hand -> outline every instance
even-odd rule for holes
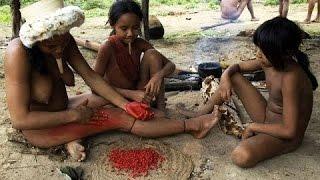
[[[93,110],[89,107],[87,106],[88,102],[88,99],[86,99],[86,100],[77,106],[76,108],[72,109],[72,110],[74,113],[74,120],[73,122],[83,123],[87,123],[91,118],[93,114]]]
[[[134,90],[133,96],[130,99],[137,102],[142,102],[148,105],[150,104],[150,103],[154,98],[155,97],[148,94],[143,91],[139,90]]]
[[[152,112],[150,108],[147,104],[139,102],[130,102],[125,105],[125,111],[132,116],[137,119],[145,121],[150,119],[154,117],[154,112]]]
[[[145,87],[146,90],[146,94],[148,94],[152,96],[157,96],[159,93],[161,88],[162,80],[163,82],[163,77],[161,76],[157,73],[155,74],[154,74]]]
[[[229,77],[222,77],[220,83],[219,89],[220,95],[222,99],[222,100],[226,101],[229,101],[231,97],[232,93],[232,86],[231,81]]]
[[[255,135],[254,133],[255,132],[251,130],[253,129],[250,128],[250,125],[248,126],[247,127],[243,132],[242,135],[242,139],[247,139]]]

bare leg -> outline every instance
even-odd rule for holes
[[[140,80],[138,83],[137,88],[141,90],[144,90],[144,86],[148,83],[151,77],[158,72],[163,68],[163,62],[165,57],[155,50],[151,49],[146,51],[143,57],[140,68]],[[160,110],[165,111],[165,99],[164,82],[162,82],[161,90],[160,92],[156,97],[157,108]]]
[[[206,104],[202,105],[200,109],[198,111],[194,111],[188,110],[186,109],[184,104],[182,103],[180,103],[176,104],[176,110],[181,114],[189,118],[193,117],[197,117],[205,114],[211,113],[215,104],[214,105],[213,101],[209,100]]]
[[[253,121],[260,122],[264,122],[265,116],[265,111],[267,104],[266,100],[264,98],[254,86],[246,79],[239,73],[235,73],[231,78],[232,86],[233,89],[243,104],[247,112]],[[183,109],[179,110],[179,112],[186,112],[188,113],[183,113],[181,114],[190,115],[194,115],[190,117],[192,117],[195,115],[200,116],[198,115],[206,114],[212,111],[214,105],[220,105],[224,102],[222,100],[218,89],[216,93],[212,95],[208,102],[203,106],[202,106],[198,112],[194,113],[189,111],[189,112]]]
[[[317,14],[316,19],[313,20],[313,22],[318,22],[319,24],[320,20],[320,0],[318,0],[317,3],[318,3],[317,8]]]
[[[292,142],[276,138],[269,135],[263,134],[257,134],[259,135],[254,136],[242,141],[234,150],[231,155],[231,160],[232,158],[233,163],[240,167],[246,168],[255,166],[257,163],[261,161],[275,156],[278,155],[290,152],[296,149],[300,144],[299,142]]]
[[[279,0],[279,16],[282,17],[284,16],[282,16],[283,6],[283,1],[285,0]]]
[[[248,4],[251,0],[241,0],[239,5],[237,9],[236,18],[237,19],[242,13],[244,9]],[[252,5],[251,3],[251,7],[252,9]]]
[[[27,140],[32,144],[36,146],[45,148],[67,143],[67,147],[71,155],[78,160],[82,160],[85,158],[84,147],[80,144],[79,139],[99,133],[111,130],[119,130],[127,132],[131,131],[134,134],[146,137],[157,137],[174,134],[186,132],[192,133],[195,138],[203,138],[216,123],[218,122],[220,115],[217,107],[216,106],[215,113],[191,119],[187,121],[179,120],[171,120],[166,118],[156,117],[152,120],[148,121],[140,121],[135,119],[119,108],[110,108],[105,111],[108,115],[108,119],[97,121],[91,121],[85,124],[71,123],[53,128],[40,130],[25,130],[23,133]]]
[[[288,12],[289,8],[289,0],[280,0],[283,2],[281,4],[282,6],[280,14],[281,17],[287,17]]]
[[[305,18],[304,23],[310,23],[311,18],[313,9],[314,9],[315,4],[314,0],[309,0],[308,7],[308,13],[306,19]]]
[[[254,13],[252,4],[252,0],[249,0],[247,6],[248,9],[251,15],[251,21],[259,21],[259,19],[254,16]]]
[[[196,138],[204,138],[209,131],[219,120],[221,115],[218,109],[218,106],[215,106],[213,114],[209,114],[187,120],[176,120],[164,118],[160,119],[160,118],[149,121],[137,121],[132,128],[131,132],[134,134],[145,137],[160,137],[168,135],[180,133],[187,132],[191,134]]]

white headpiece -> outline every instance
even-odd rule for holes
[[[32,21],[24,23],[21,28],[19,34],[21,40],[25,47],[31,48],[35,43],[52,37],[55,35],[59,35],[63,34],[67,32],[72,28],[81,26],[83,23],[85,18],[84,13],[79,7],[75,6],[70,6],[59,9],[52,14],[48,15],[44,17],[40,17]]]

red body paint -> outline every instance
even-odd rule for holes
[[[96,132],[100,132],[108,130],[112,130],[118,128],[120,123],[121,123],[121,119],[116,117],[120,117],[119,113],[112,111],[112,109],[104,108],[99,108],[101,109],[96,109],[90,121],[87,123],[79,124],[81,123],[71,123],[53,128],[50,128],[48,134],[50,136],[53,138],[55,137],[57,138],[61,136],[66,136],[78,138],[86,137],[87,136],[95,133]]]
[[[142,176],[146,176],[150,170],[154,170],[158,168],[165,159],[164,157],[155,150],[151,148],[145,148],[141,149],[133,149],[129,150],[117,149],[113,149],[109,154],[108,159],[112,164],[113,167],[119,170],[122,170],[127,172],[133,177]]]

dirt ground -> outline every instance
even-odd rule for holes
[[[189,179],[320,179],[320,124],[319,120],[320,114],[320,89],[314,91],[314,110],[302,146],[294,152],[267,160],[250,169],[241,169],[232,164],[229,153],[240,142],[233,137],[223,134],[217,127],[213,128],[206,138],[198,140],[189,135],[178,135],[156,139],[191,157],[194,164],[194,170]],[[219,10],[203,11],[185,11],[179,15],[167,16],[157,16],[164,25],[166,34],[164,39],[151,41],[157,49],[173,61],[179,68],[186,69],[200,62],[207,61],[223,61],[231,63],[254,58],[255,48],[248,37],[235,37],[240,31],[254,28],[264,21],[278,15],[278,7],[266,7],[261,4],[254,4],[255,12],[260,21],[251,23],[248,11],[244,9],[244,12],[238,21],[202,31],[201,27],[226,22],[221,20]],[[105,157],[105,147],[109,144],[120,140],[133,141],[140,141],[142,138],[119,132],[107,132],[89,139],[90,147],[87,160],[81,163],[72,161],[68,159],[64,160],[61,156],[54,156],[46,154],[36,148],[31,148],[8,141],[6,132],[11,127],[5,99],[3,66],[0,66],[0,109],[0,179],[64,179],[56,170],[62,166],[68,165],[75,167],[79,166],[84,169],[84,179],[106,179],[106,176],[98,172],[103,166],[100,160]],[[110,31],[105,25],[106,17],[87,19],[82,27],[71,31],[76,37],[102,42]],[[178,102],[185,103],[187,107],[193,109],[197,108],[196,104],[201,104],[202,100],[198,91],[185,91],[168,97],[167,106],[170,118],[184,118],[175,112],[174,107]],[[316,38],[310,40],[306,40],[302,49],[309,55],[311,62],[311,67],[319,80],[320,78],[320,64],[319,60],[320,54],[320,40]],[[290,5],[289,18],[299,22],[305,19],[307,4]],[[10,27],[2,25],[0,29],[1,42],[0,46],[1,58],[11,33]],[[69,95],[74,95],[76,91],[85,91],[89,89],[80,78],[76,75],[76,86],[68,89]],[[307,31],[313,34],[320,34],[320,24],[319,24],[302,25]],[[82,52],[90,65],[94,64],[95,53],[81,48]],[[244,119],[248,118],[242,109]]]

